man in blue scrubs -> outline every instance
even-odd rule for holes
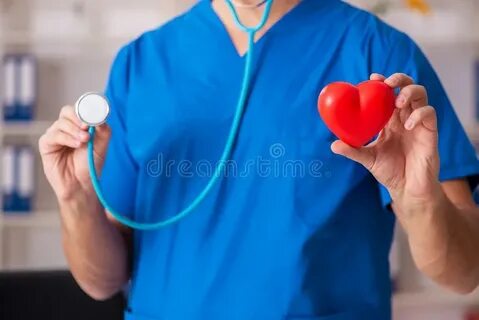
[[[100,207],[89,180],[85,145],[89,138],[70,106],[63,109],[59,120],[41,137],[40,148],[47,176],[58,197],[62,214],[65,251],[73,273],[81,287],[95,299],[104,299],[117,292],[131,279],[126,319],[140,320],[161,319],[280,319],[389,320],[391,292],[388,257],[396,217],[406,230],[415,262],[422,271],[437,282],[457,292],[469,293],[478,285],[479,212],[472,201],[470,188],[479,169],[478,161],[437,76],[419,48],[407,36],[391,28],[372,15],[336,0],[276,0],[266,27],[258,34],[254,59],[256,67],[243,121],[226,174],[192,215],[174,226],[158,231],[133,231],[121,227]],[[224,0],[202,1],[182,15],[125,46],[115,59],[106,93],[113,109],[108,124],[99,128],[95,147],[98,161],[104,191],[113,208],[139,222],[156,222],[171,217],[187,206],[205,186],[221,154],[232,121],[241,84],[247,46],[246,36],[236,28]],[[371,77],[399,90],[394,117],[375,143],[357,150],[335,140],[316,112],[317,95],[325,85],[336,80],[358,83]],[[244,23],[256,25],[264,10],[260,2],[237,0],[236,6]]]

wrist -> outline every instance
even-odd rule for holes
[[[62,213],[66,212],[70,215],[79,215],[87,213],[93,213],[101,211],[101,206],[95,194],[94,193],[86,192],[82,190],[77,192],[73,195],[68,197],[59,197],[58,202],[60,210]]]
[[[428,185],[427,192],[419,192],[414,188],[403,188],[399,190],[389,190],[389,191],[393,204],[403,212],[410,214],[422,213],[427,212],[436,211],[438,207],[443,207],[448,200],[439,181],[434,181]]]
[[[404,193],[399,196],[392,196],[393,200],[393,209],[398,219],[407,231],[411,228],[423,226],[426,224],[436,224],[441,221],[446,220],[447,214],[452,208],[452,205],[439,183],[437,183],[428,194],[419,196],[415,194]]]

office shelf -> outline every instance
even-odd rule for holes
[[[15,213],[8,213],[2,212],[2,215],[0,219],[0,224],[5,228],[56,228],[60,226],[60,220],[59,213],[55,210],[46,210],[21,213],[23,212]]]
[[[54,121],[27,121],[23,122],[19,121],[17,122],[3,122],[0,126],[0,133],[4,136],[33,136],[33,137],[42,135],[53,122]]]

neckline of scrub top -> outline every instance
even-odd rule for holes
[[[221,36],[227,40],[229,50],[232,50],[235,56],[240,59],[245,59],[247,51],[245,53],[241,54],[238,49],[235,45],[225,25],[214,9],[212,5],[211,1],[203,1],[198,5],[203,7],[202,9],[206,12],[206,17],[210,19],[215,26],[220,29]],[[269,37],[280,30],[284,24],[289,23],[289,19],[294,22],[295,17],[299,20],[301,16],[300,13],[303,12],[302,8],[307,8],[306,4],[310,1],[314,0],[301,0],[296,6],[292,8],[270,27],[260,38],[255,41],[255,47],[257,48],[261,46],[264,41],[264,39]],[[330,1],[331,0],[321,0],[318,2],[323,3]]]

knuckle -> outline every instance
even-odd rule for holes
[[[38,145],[40,153],[42,153],[42,150],[50,143],[52,139],[52,135],[46,133],[41,136],[40,137],[38,141]]]
[[[396,74],[393,74],[390,78],[391,81],[400,81],[401,78],[399,73],[394,73]]]
[[[41,148],[45,143],[45,137],[46,135],[44,134],[42,135],[41,135],[38,141],[38,146]]]
[[[427,91],[425,87],[421,85],[415,85],[415,90],[419,93],[417,94],[424,96],[422,97],[427,97]]]
[[[431,106],[425,106],[416,110],[416,117],[420,119],[429,118],[427,117],[435,116],[436,112]]]
[[[50,124],[50,127],[47,128],[46,133],[49,133],[53,131],[57,128],[59,124],[59,120],[57,120],[53,122],[51,126]]]
[[[427,106],[425,107],[424,107],[426,111],[426,113],[430,114],[431,115],[436,116],[436,110],[431,106]]]
[[[69,105],[66,105],[62,107],[60,111],[60,116],[64,116],[70,113],[73,107]]]
[[[421,89],[420,86],[412,84],[409,85],[404,88],[406,90],[407,88],[407,90],[410,94],[415,93],[413,94],[421,93]]]
[[[412,82],[413,81],[412,77],[411,77],[407,74],[403,73],[399,73],[398,75],[405,80]]]
[[[58,134],[57,136],[56,134],[55,140],[57,144],[64,146],[66,146],[68,142],[68,138],[64,135],[62,134]]]
[[[66,119],[62,119],[60,123],[60,125],[63,131],[68,132],[70,132],[74,130],[75,128],[71,122],[72,121],[70,121]]]

